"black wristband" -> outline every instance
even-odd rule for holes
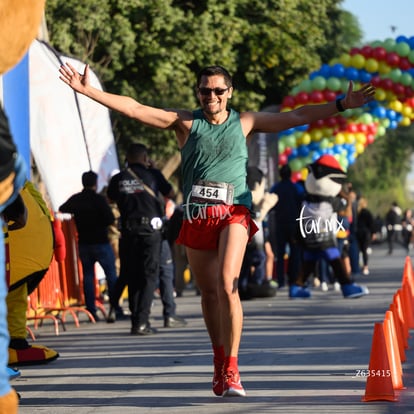
[[[339,99],[336,99],[336,107],[339,113],[340,112],[344,112],[345,110],[345,109],[342,104],[341,102],[341,98],[337,98]]]

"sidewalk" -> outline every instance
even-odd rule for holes
[[[68,320],[66,331],[56,337],[51,326],[45,326],[36,331],[37,341],[58,350],[61,358],[47,365],[21,368],[22,376],[12,384],[21,395],[19,414],[147,414],[195,414],[319,413],[394,413],[405,414],[414,412],[414,353],[411,348],[406,351],[407,360],[403,365],[403,381],[406,389],[397,393],[399,402],[360,402],[365,392],[366,378],[358,376],[358,370],[368,369],[374,325],[375,322],[382,322],[395,293],[401,286],[405,256],[402,249],[397,249],[393,256],[387,256],[385,246],[375,246],[370,259],[370,276],[357,276],[357,282],[367,285],[372,294],[361,299],[343,299],[341,294],[332,290],[324,292],[314,288],[311,300],[289,300],[287,290],[280,290],[276,297],[243,302],[245,315],[244,330],[239,358],[242,380],[247,392],[247,398],[217,398],[211,392],[212,358],[209,342],[200,311],[200,298],[191,291],[186,291],[183,297],[177,299],[178,314],[188,320],[187,328],[167,329],[162,327],[162,306],[157,300],[154,307],[152,325],[159,329],[159,334],[147,337],[134,337],[129,334],[130,321],[90,324],[84,320],[78,329]],[[412,349],[414,341],[411,337],[409,344]]]

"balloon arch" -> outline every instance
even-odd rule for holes
[[[376,88],[375,100],[361,108],[351,109],[326,119],[307,125],[279,132],[278,150],[279,156],[278,162],[280,167],[288,162],[292,170],[294,180],[305,179],[307,174],[306,166],[324,154],[330,154],[336,157],[344,170],[354,163],[357,157],[362,154],[367,146],[386,133],[386,129],[394,129],[400,126],[409,126],[414,118],[414,37],[399,36],[395,39],[387,39],[383,41],[376,41],[360,48],[354,48],[328,64],[323,64],[319,70],[311,73],[308,78],[292,89],[291,94],[283,99],[281,111],[287,111],[305,104],[332,101],[347,91],[349,81],[353,81],[356,89],[363,83],[371,82]]]

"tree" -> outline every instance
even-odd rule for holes
[[[339,7],[342,0],[248,0],[229,0],[225,2],[206,0],[48,0],[46,16],[51,43],[57,50],[90,63],[110,92],[128,95],[153,106],[191,108],[197,105],[194,92],[195,74],[201,67],[211,64],[221,64],[234,74],[236,90],[232,103],[235,109],[256,110],[271,104],[278,104],[294,85],[320,66],[322,59],[331,59],[352,46],[346,43],[344,16],[349,18]],[[139,140],[150,145],[160,160],[176,152],[175,140],[170,132],[148,129],[113,112],[112,116],[114,131],[121,155],[129,142]]]

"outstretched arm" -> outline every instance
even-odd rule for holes
[[[278,113],[271,113],[261,112],[257,113],[249,112],[242,114],[242,120],[244,132],[277,132],[297,126],[307,124],[317,120],[326,118],[333,115],[339,111],[338,106],[344,110],[359,107],[374,99],[375,89],[371,84],[367,84],[357,91],[353,91],[353,84],[351,80],[346,96],[340,100],[338,105],[336,101],[334,101],[323,104],[311,105],[305,105],[297,109],[288,112]]]
[[[146,125],[162,129],[174,129],[174,125],[178,122],[179,116],[178,111],[161,109],[148,106],[142,104],[130,97],[109,93],[95,88],[90,84],[89,65],[86,65],[83,74],[77,72],[71,64],[67,63],[59,68],[60,79],[68,85],[75,91],[82,94],[111,109],[117,111]]]

